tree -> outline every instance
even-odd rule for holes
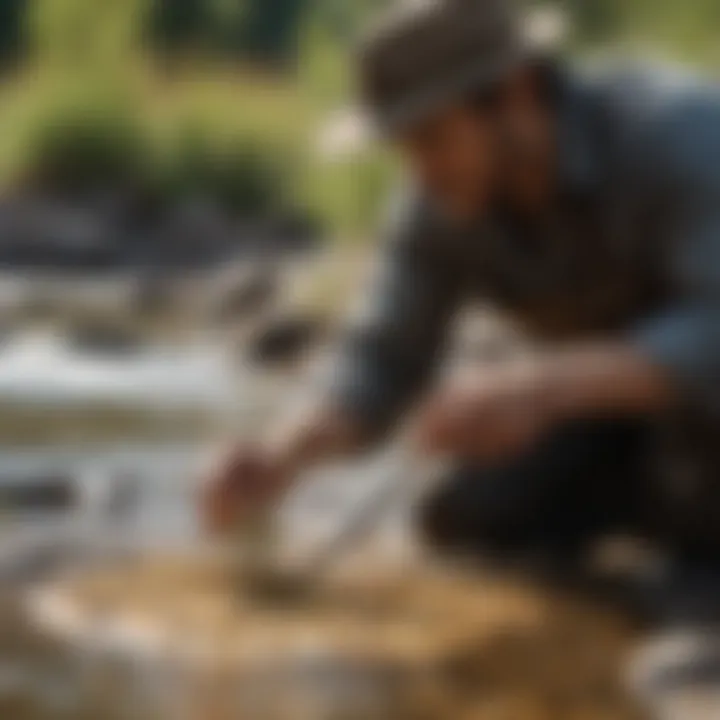
[[[201,43],[202,34],[207,30],[209,22],[208,4],[203,0],[150,0],[150,32],[153,42],[158,44],[162,49],[171,51],[186,50]]]
[[[26,0],[0,0],[0,66],[14,65],[20,58],[27,46]]]
[[[244,33],[243,50],[255,58],[274,64],[285,65],[294,59],[301,20],[309,5],[308,0],[274,0],[270,3],[266,0],[251,0],[247,8],[244,25]]]

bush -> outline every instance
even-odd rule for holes
[[[212,199],[229,212],[242,217],[257,217],[269,214],[284,205],[287,198],[287,189],[281,158],[268,149],[262,149],[252,142],[237,139],[224,143],[220,143],[198,130],[184,132],[170,148],[164,160],[159,163],[156,177],[158,193],[168,202],[174,203],[193,197],[203,197]]]
[[[296,55],[300,25],[309,4],[306,0],[274,0],[270,3],[266,0],[256,0],[249,5],[246,18],[243,47],[250,56],[272,64],[287,65]]]
[[[22,173],[26,181],[36,188],[53,192],[86,192],[98,187],[131,187],[143,184],[147,175],[149,160],[148,147],[142,127],[127,113],[110,109],[75,109],[50,111],[31,131],[28,145],[29,151]]]
[[[77,76],[101,78],[109,73],[127,72],[138,49],[146,0],[27,0],[31,41],[36,61],[45,69],[65,72]]]
[[[274,65],[286,65],[294,58],[301,24],[309,4],[308,0],[148,0],[148,24],[151,43],[162,51],[182,54],[199,50],[212,54],[251,58]]]
[[[208,18],[207,3],[202,0],[149,0],[148,24],[151,41],[164,51],[174,52],[187,50],[198,45],[203,33],[207,30]]]
[[[27,43],[26,0],[0,0],[0,67],[14,66],[21,58],[27,48]]]

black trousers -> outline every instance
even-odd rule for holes
[[[576,422],[553,431],[533,449],[509,462],[492,467],[461,465],[421,507],[418,520],[420,534],[436,551],[505,561],[540,556],[546,559],[571,560],[597,539],[617,532],[644,537],[660,546],[671,560],[669,575],[657,578],[657,585],[641,588],[637,601],[658,618],[709,618],[720,621],[720,440],[717,425],[684,423],[666,433],[656,424],[639,419]]]
[[[562,581],[578,567],[564,562],[597,538],[615,531],[625,531],[659,541],[670,558],[666,571],[620,587],[581,583],[580,590],[617,603],[648,624],[651,635],[628,664],[629,682],[657,717],[720,718],[720,476],[718,427],[685,425],[678,446],[661,433],[655,425],[641,421],[609,421],[579,422],[553,432],[532,451],[503,465],[482,468],[461,466],[421,508],[419,523],[424,539],[438,550],[500,560],[532,557],[539,551],[561,561]],[[708,690],[707,703],[677,715],[676,697]]]
[[[507,463],[492,467],[462,466],[443,483],[439,492],[426,501],[420,512],[419,525],[421,535],[433,547],[444,551],[501,555],[539,549],[571,551],[607,532],[644,529],[649,483],[648,461],[651,431],[642,421],[582,421],[556,430],[531,451]]]

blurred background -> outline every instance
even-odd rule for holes
[[[0,634],[0,718],[86,717],[58,702],[58,662],[9,609],[21,588],[66,562],[94,553],[104,541],[182,542],[192,535],[192,486],[208,442],[228,432],[255,432],[278,405],[301,388],[308,392],[307,367],[330,346],[374,245],[373,230],[396,169],[377,147],[353,154],[354,118],[345,111],[353,93],[347,53],[361,24],[387,0],[0,0],[0,585],[4,610]],[[568,0],[552,6],[553,17],[570,30],[558,40],[569,54],[647,53],[700,67],[710,74],[720,72],[720,3],[713,0]],[[87,717],[111,717],[96,707]]]

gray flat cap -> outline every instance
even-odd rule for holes
[[[368,119],[380,133],[393,133],[463,94],[493,83],[511,68],[520,62],[529,49],[520,16],[511,0],[402,0],[391,8],[370,30],[360,45],[358,62],[360,99]]]

